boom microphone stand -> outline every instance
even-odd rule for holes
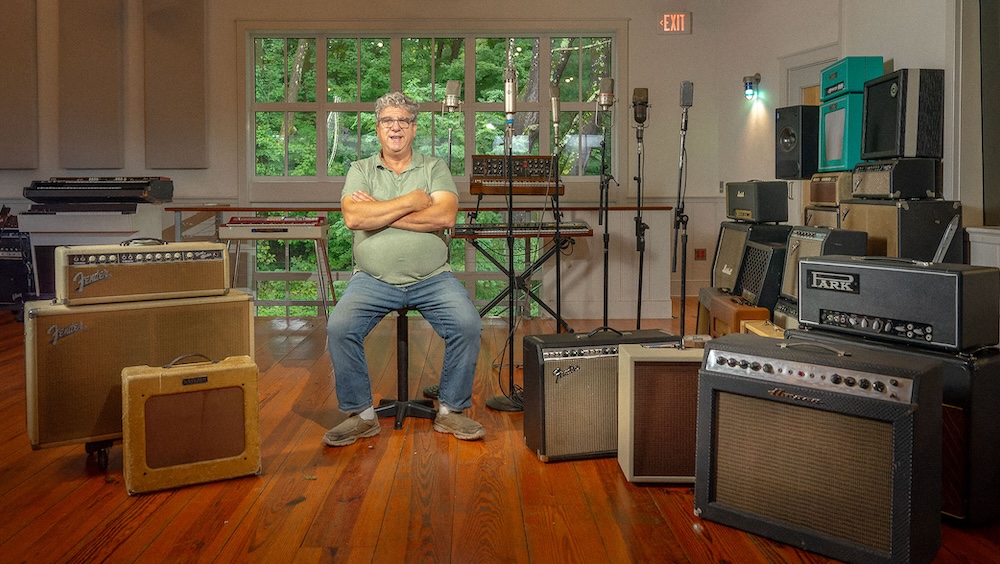
[[[681,103],[682,111],[680,135],[680,146],[677,205],[675,215],[673,260],[672,271],[676,273],[678,231],[680,233],[681,245],[680,322],[680,341],[682,349],[684,344],[686,313],[686,294],[687,252],[688,236],[687,231],[688,217],[684,211],[684,198],[686,191],[686,178],[685,174],[686,152],[685,144],[688,120],[688,110],[693,103],[693,83],[685,81],[681,83]]]

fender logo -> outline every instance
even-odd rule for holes
[[[106,269],[101,269],[89,275],[86,275],[81,272],[77,272],[73,277],[73,281],[77,287],[77,292],[82,292],[88,286],[97,282],[111,278],[111,273]]]
[[[772,396],[815,404],[819,404],[823,402],[818,398],[800,395],[788,392],[786,390],[779,388],[771,388],[767,393]]]
[[[555,382],[558,383],[562,378],[570,375],[580,370],[580,365],[570,365],[564,369],[559,368],[555,368],[552,373],[555,378]]]
[[[53,325],[48,328],[47,333],[50,336],[50,345],[56,345],[59,340],[82,330],[86,329],[85,325],[81,322],[76,322],[61,328],[57,325]]]

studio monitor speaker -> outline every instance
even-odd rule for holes
[[[238,356],[216,361],[179,364],[173,363],[163,367],[133,366],[122,370],[122,390],[124,473],[127,492],[133,494],[260,473],[261,466],[257,368],[251,356]]]
[[[627,480],[633,482],[692,483],[694,479],[698,375],[705,349],[634,345],[622,345],[619,350],[618,409],[618,461]]]
[[[524,360],[523,421],[525,445],[544,462],[573,459],[613,457],[617,452],[619,346],[626,344],[669,344],[678,342],[680,338],[659,330],[624,331],[626,332],[585,334],[571,333],[525,336],[523,340]]]
[[[847,562],[930,562],[941,545],[941,364],[891,352],[878,352],[849,345],[827,346],[793,339],[779,340],[754,335],[734,334],[707,342],[704,367],[700,372],[694,512],[703,518]]]
[[[214,359],[253,354],[253,297],[243,292],[233,290],[225,296],[77,306],[56,305],[43,300],[25,303],[25,340],[27,423],[30,444],[34,448],[111,440],[122,438],[122,417],[121,374],[124,367],[140,365],[162,366],[183,355],[197,353]]]
[[[775,109],[775,177],[781,179],[809,179],[817,171],[818,163],[819,119],[819,106],[810,106],[798,105]]]

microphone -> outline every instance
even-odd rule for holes
[[[514,115],[516,112],[517,80],[517,72],[511,60],[508,64],[504,72],[504,103],[507,125],[511,129],[513,126]]]
[[[634,110],[634,120],[641,126],[647,120],[648,96],[648,88],[634,88],[632,102]]]
[[[693,104],[693,82],[689,81],[681,81],[680,100],[680,106],[683,108],[690,108]]]
[[[446,94],[443,103],[443,107],[449,112],[457,111],[462,103],[460,99],[461,89],[461,81],[455,80],[448,80],[446,84]]]
[[[599,85],[599,93],[597,97],[597,104],[600,108],[601,111],[608,111],[614,105],[614,79],[610,78],[601,78]]]

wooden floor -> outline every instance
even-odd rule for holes
[[[499,394],[508,374],[494,367],[506,338],[507,320],[487,320],[470,415],[482,422],[488,432],[484,441],[464,442],[433,431],[429,419],[409,419],[401,430],[393,430],[391,420],[382,420],[381,435],[337,449],[322,446],[322,434],[345,417],[337,411],[322,318],[258,318],[256,330],[263,474],[129,497],[123,479],[121,442],[111,448],[106,473],[81,445],[31,450],[25,428],[23,325],[9,312],[0,312],[0,525],[0,562],[189,562],[577,562],[825,562],[829,560],[693,516],[691,487],[635,485],[625,480],[615,458],[543,463],[523,445],[522,414],[486,409],[484,400]],[[972,530],[943,527],[944,544],[935,562],[1000,562],[1000,523]],[[411,393],[435,382],[443,346],[421,318],[411,321]],[[378,326],[368,342],[375,397],[395,396],[394,324],[389,319]],[[553,333],[552,323],[531,319],[518,327],[515,347],[520,361],[520,335]],[[673,320],[643,323],[643,328],[675,329]],[[573,321],[577,332],[600,326],[600,322]]]

